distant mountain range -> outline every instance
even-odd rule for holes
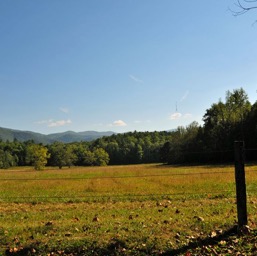
[[[30,140],[32,140],[37,143],[50,144],[56,141],[66,143],[74,142],[87,141],[91,141],[104,136],[110,136],[115,133],[111,131],[103,132],[89,131],[81,132],[77,132],[69,131],[61,133],[57,133],[46,135],[29,131],[13,130],[14,129],[2,128],[0,126],[0,140],[5,141],[14,141],[15,139],[22,142]]]

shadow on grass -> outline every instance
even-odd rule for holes
[[[129,252],[125,248],[127,247],[125,242],[116,238],[104,247],[100,248],[96,243],[95,246],[92,244],[88,246],[86,250],[82,247],[74,247],[62,253],[55,253],[51,254],[49,253],[45,255],[82,256],[89,256],[87,255],[101,256],[105,255],[114,256],[123,255],[121,256],[136,255],[140,256],[153,255],[165,256],[186,255],[191,255],[190,253],[188,254],[187,253],[192,250],[196,250],[200,249],[204,246],[209,246],[218,245],[221,241],[225,240],[225,241],[230,239],[230,237],[237,235],[237,226],[235,226],[221,234],[216,236],[212,238],[211,237],[207,237],[203,239],[198,239],[197,241],[191,242],[189,244],[177,249],[171,249],[167,251],[163,252],[159,252],[152,248],[136,249]],[[23,248],[21,250],[14,252],[7,250],[5,255],[8,256],[14,255],[19,256],[23,256],[44,255],[44,251],[39,252],[39,251],[33,253],[32,249],[33,247]],[[200,255],[205,255],[204,253]]]
[[[167,251],[160,255],[165,256],[167,256],[183,254],[187,253],[189,250],[193,250],[200,247],[205,246],[216,245],[220,242],[227,239],[232,236],[235,235],[237,235],[237,226],[235,226],[233,227],[219,235],[216,236],[212,238],[211,237],[207,237],[203,239],[200,239],[194,242],[190,242],[189,244],[177,249],[172,249]]]
[[[224,168],[224,169],[229,167],[233,167],[234,165],[235,164],[231,162],[225,163],[204,163],[198,162],[200,163],[191,163],[173,164],[165,164],[167,163],[160,164],[156,164],[155,168],[172,168],[176,169],[176,168],[191,167],[202,167],[207,169],[220,168],[220,169]]]

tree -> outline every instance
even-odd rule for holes
[[[241,88],[239,89],[233,90],[233,92],[227,91],[226,98],[226,107],[229,121],[232,123],[242,122],[247,116],[251,109],[251,105],[249,101],[248,100],[248,96],[245,91]]]
[[[108,143],[105,149],[108,152],[110,160],[110,164],[116,164],[121,162],[120,150],[119,145],[116,141],[112,141]]]
[[[245,135],[245,144],[248,149],[256,149],[257,147],[257,101],[252,105],[251,110],[246,119],[245,123],[245,127],[247,127],[247,132]],[[252,160],[256,161],[257,157],[256,150],[249,150],[245,152],[247,160],[253,161]]]
[[[45,165],[47,164],[47,160],[50,156],[50,155],[47,148],[39,144],[30,144],[27,148],[27,161],[28,163],[33,165],[35,170],[40,170],[44,169]]]
[[[139,132],[135,131],[133,132],[129,132],[122,134],[115,134],[108,137],[104,137],[93,142],[90,148],[93,150],[93,148],[103,148],[109,155],[110,160],[109,164],[126,164],[149,163],[160,162],[160,149],[165,142],[169,141],[170,137],[172,133],[164,131],[165,132]]]
[[[95,165],[95,160],[96,162],[95,155],[94,153],[90,151],[85,149],[83,153],[83,165],[87,166],[91,166]]]
[[[0,169],[6,169],[10,167],[15,166],[17,161],[16,161],[15,157],[11,155],[11,153],[5,150],[0,149]]]
[[[171,164],[178,164],[185,163],[198,162],[200,157],[196,157],[195,152],[199,150],[199,145],[201,144],[201,140],[199,135],[201,129],[198,123],[194,121],[187,126],[186,127],[180,126],[174,131],[172,132],[172,136],[169,142],[164,143],[160,150],[160,159],[164,162]]]
[[[101,148],[97,148],[93,151],[94,155],[94,165],[99,166],[106,166],[109,162],[109,157],[108,153],[103,149]]]
[[[163,163],[167,163],[169,161],[169,157],[171,145],[171,142],[165,142],[163,146],[160,149],[160,159]]]
[[[226,101],[222,102],[220,99],[218,103],[212,104],[211,108],[206,110],[206,112],[203,118],[204,124],[204,136],[206,148],[207,148],[213,151],[218,150],[216,151],[232,150],[234,141],[237,140],[241,140],[245,138],[246,123],[246,119],[249,114],[251,110],[251,105],[249,101],[246,92],[241,88],[239,89],[233,90],[233,92],[227,91],[226,96]]]
[[[88,142],[76,142],[71,144],[72,148],[72,152],[73,152],[75,156],[74,160],[74,164],[78,166],[82,166],[85,165],[85,152],[89,150],[89,147]]]
[[[254,9],[257,9],[257,0],[237,0],[235,3],[235,5],[237,9],[238,10],[231,10],[230,8],[230,10],[233,14],[234,16],[238,16],[246,13],[247,12],[248,12]]]
[[[56,142],[49,146],[49,151],[51,156],[50,159],[49,164],[53,166],[58,166],[60,170],[63,166],[68,166],[70,167],[75,162],[76,156],[73,152],[72,146],[68,144],[65,144],[61,142]]]

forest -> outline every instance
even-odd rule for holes
[[[46,145],[38,144],[31,140],[23,142],[16,140],[12,142],[8,141],[0,141],[0,168],[8,168],[16,166],[34,166],[35,170],[40,170],[47,166],[67,167],[76,166],[92,166],[119,165],[149,163],[186,164],[225,163],[234,161],[234,141],[240,140],[245,142],[245,147],[252,150],[247,151],[247,159],[252,161],[257,160],[255,148],[257,148],[257,101],[253,105],[248,101],[248,96],[242,87],[231,91],[227,91],[225,97],[225,102],[220,99],[217,103],[213,103],[205,112],[203,119],[203,126],[194,121],[186,127],[180,126],[176,129],[171,131],[137,132],[137,131],[111,135],[100,138],[90,142],[78,142],[68,143],[56,142]]]

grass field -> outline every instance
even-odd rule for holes
[[[227,255],[236,248],[245,251],[246,255],[253,255],[254,245],[257,250],[257,241],[252,241],[246,244],[244,240],[231,235],[234,231],[229,230],[236,224],[237,218],[235,198],[234,166],[194,166],[132,165],[127,166],[92,167],[63,169],[48,168],[43,171],[35,171],[28,167],[9,170],[0,170],[0,255],[162,255],[199,255],[199,249],[202,255],[210,255],[228,250]],[[256,213],[257,201],[257,167],[253,165],[246,167],[246,173],[248,200],[248,215],[249,225],[255,234],[257,219]],[[227,234],[233,238],[231,248],[228,245]]]

